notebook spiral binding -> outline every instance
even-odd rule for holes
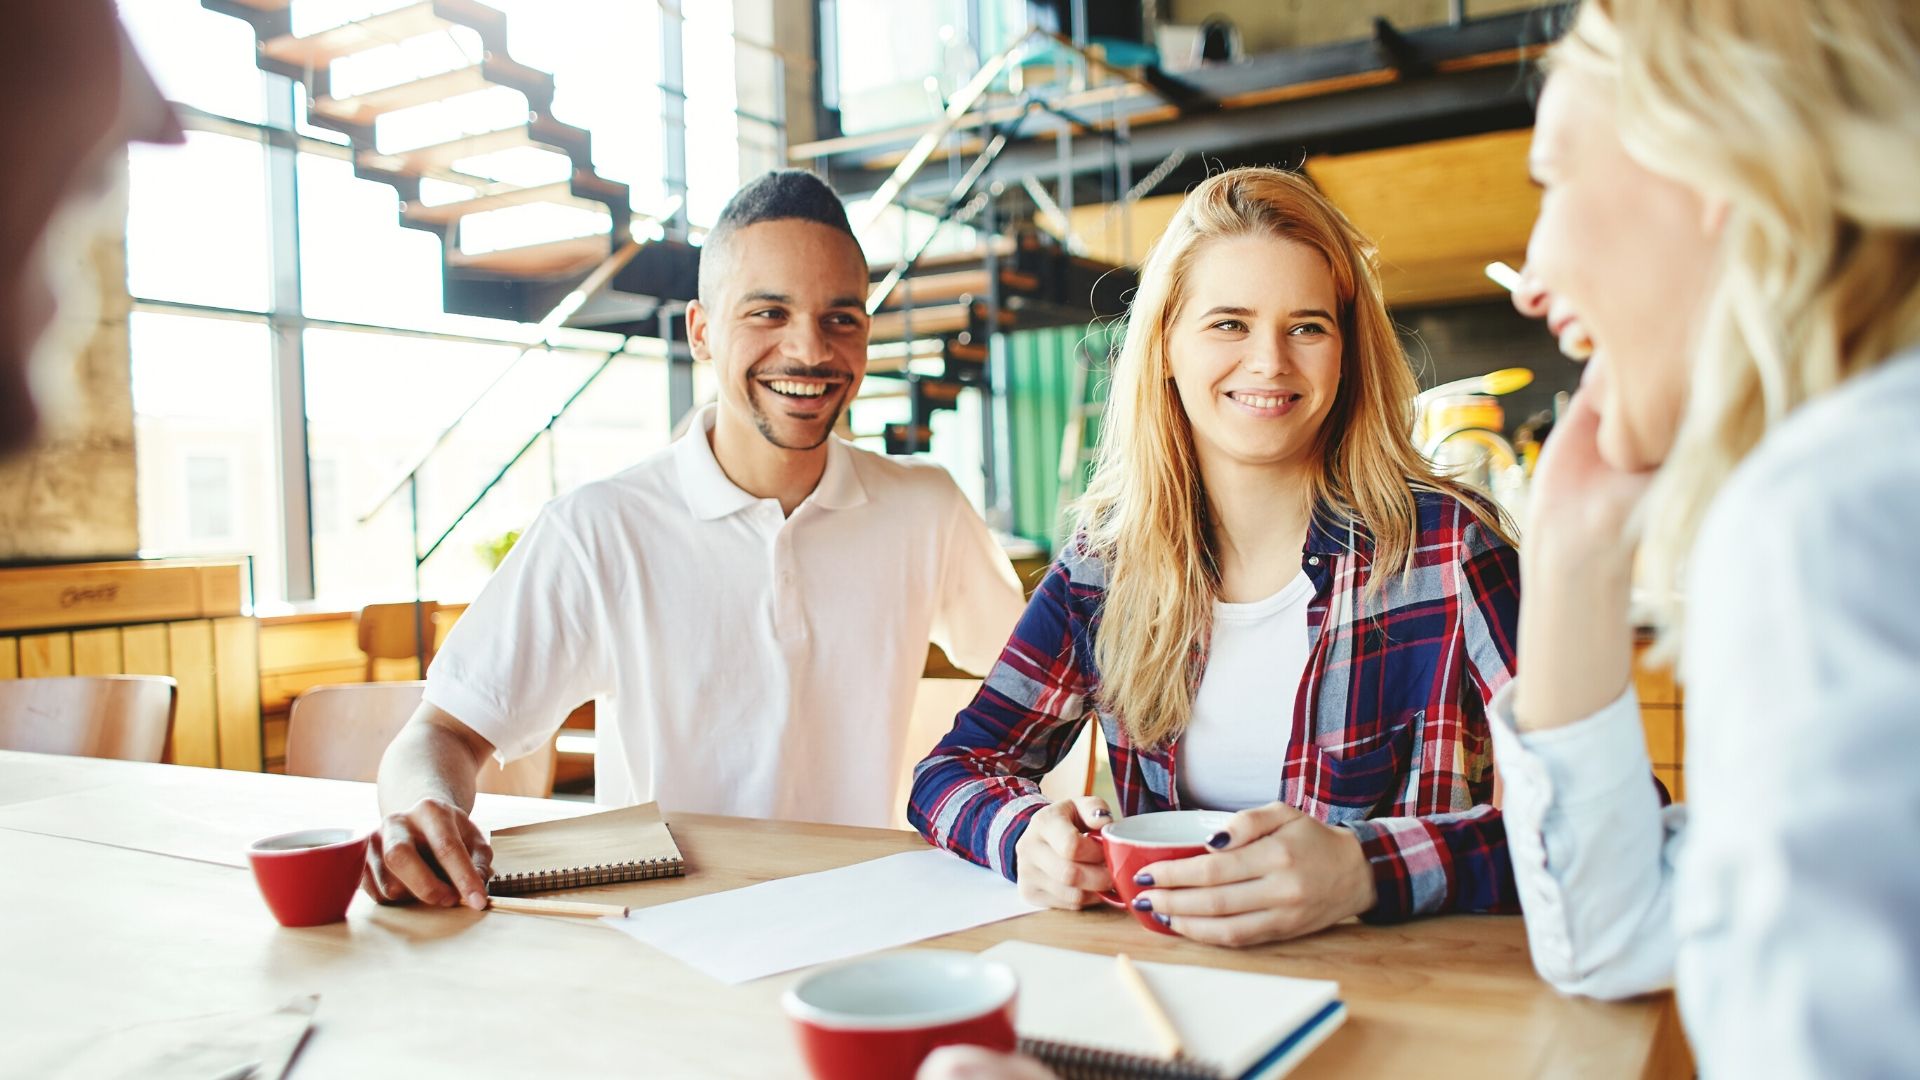
[[[1221,1070],[1203,1063],[1184,1058],[1171,1061],[1038,1039],[1022,1038],[1018,1044],[1022,1051],[1043,1061],[1065,1080],[1224,1080]]]
[[[515,874],[497,877],[488,882],[488,892],[493,895],[512,896],[535,892],[677,876],[684,873],[684,861],[671,858],[657,858],[642,861],[595,865],[573,868],[565,871]]]

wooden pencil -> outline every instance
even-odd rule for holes
[[[625,917],[629,910],[626,906],[609,904],[524,897],[494,896],[489,898],[490,909],[501,911],[530,914]]]
[[[1150,1022],[1160,1037],[1167,1060],[1176,1060],[1183,1054],[1183,1045],[1176,1027],[1140,971],[1127,954],[1120,953],[1116,955],[1116,964],[1122,980],[1133,993]]]

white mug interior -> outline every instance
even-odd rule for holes
[[[1181,810],[1141,814],[1119,820],[1102,830],[1108,839],[1145,847],[1182,847],[1205,844],[1209,837],[1226,828],[1233,815],[1224,811],[1196,810]]]
[[[254,842],[251,849],[257,852],[288,852],[327,847],[352,841],[359,835],[352,830],[343,828],[325,828],[296,831],[268,837]]]
[[[783,995],[783,1008],[793,1018],[820,1027],[843,1030],[906,1030],[935,1027],[988,1015],[1011,1002],[1017,990],[1017,978],[1008,966],[961,951],[922,949],[875,956],[828,968],[804,977]]]

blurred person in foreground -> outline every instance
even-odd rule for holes
[[[7,32],[0,35],[0,98],[12,106],[0,115],[0,142],[9,164],[0,171],[0,458],[30,447],[41,425],[35,387],[48,365],[38,361],[78,349],[92,331],[97,298],[86,263],[88,243],[103,219],[103,202],[124,170],[128,142],[181,142],[183,135],[174,117],[119,26],[112,3],[101,0],[16,5],[7,12]]]

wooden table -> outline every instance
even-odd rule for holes
[[[244,869],[0,828],[0,1075],[35,1075],[88,1041],[131,1025],[229,1010],[268,1009],[304,992],[323,995],[314,1030],[291,1074],[298,1078],[354,1075],[798,1077],[802,1071],[777,1001],[794,975],[727,987],[595,921],[379,905],[358,897],[345,924],[293,931],[273,924]],[[972,951],[1014,938],[1086,950],[1340,981],[1351,1019],[1295,1074],[1304,1077],[1682,1076],[1691,1068],[1670,996],[1613,1005],[1561,998],[1534,976],[1518,918],[1458,916],[1384,928],[1347,924],[1301,941],[1235,952],[1147,934],[1120,911],[1040,913],[926,943]],[[668,814],[692,870],[685,877],[567,893],[644,906],[921,848],[913,833]],[[0,804],[165,778],[227,808],[237,823],[286,815],[288,802],[325,789],[288,778],[0,752]]]

